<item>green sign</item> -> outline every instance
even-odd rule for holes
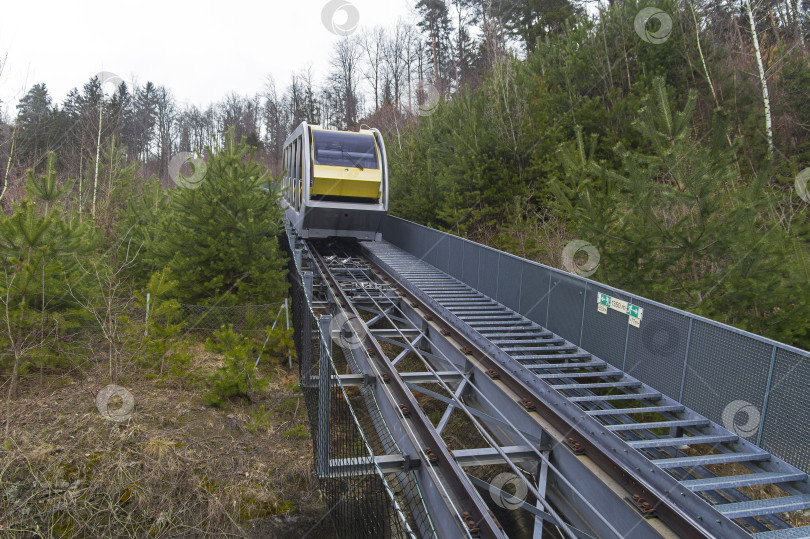
[[[603,293],[599,292],[597,298],[598,309],[600,313],[607,314],[608,308],[620,312],[629,316],[631,325],[638,327],[643,314],[643,308],[613,297]]]

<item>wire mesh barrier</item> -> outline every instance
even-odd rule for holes
[[[141,346],[149,335],[149,322],[180,324],[179,337],[207,338],[224,327],[230,327],[236,332],[260,338],[266,334],[269,328],[290,328],[288,301],[255,305],[219,306],[181,304],[178,312],[165,319],[165,312],[160,316],[160,302],[151,298],[141,301],[132,296],[79,298],[74,305],[55,314],[32,311],[26,322],[33,330],[26,331],[23,348],[31,349],[24,357],[24,364],[35,368],[65,366],[87,361],[94,362],[110,361],[112,353],[116,362],[129,357]],[[0,370],[12,364],[14,355],[9,340],[0,333]],[[16,322],[20,323],[21,317],[17,317]]]
[[[180,323],[183,332],[195,332],[206,336],[223,328],[230,327],[238,333],[253,334],[264,334],[268,328],[278,324],[281,328],[289,323],[286,301],[267,304],[224,306],[208,305],[180,304],[179,312],[171,318],[171,323]],[[93,301],[61,315],[63,329],[60,333],[65,336],[81,332],[90,333],[104,330],[103,325],[119,322],[131,322],[144,325],[153,317],[160,300],[149,298],[145,302],[136,302],[134,297]]]
[[[84,362],[99,363],[113,359],[118,360],[127,344],[139,338],[132,322],[144,320],[144,310],[137,305],[134,297],[79,297],[61,303],[51,310],[27,309],[4,314],[2,324],[6,328],[5,315],[9,316],[9,325],[19,337],[15,335],[13,344],[9,339],[6,331],[0,331],[0,373],[9,370],[14,361],[14,349],[16,344],[20,353],[20,365],[24,368],[23,372],[33,369],[69,368]]]
[[[285,302],[271,304],[227,306],[211,306],[180,304],[180,315],[184,323],[184,330],[205,333],[211,333],[224,327],[232,327],[235,332],[251,334],[264,334],[267,328],[280,322],[285,323],[283,310]]]
[[[331,315],[316,316],[312,307],[312,285],[311,274],[302,273],[291,260],[292,289],[291,294],[295,345],[299,360],[300,383],[305,400],[312,433],[314,468],[338,537],[413,537],[417,529],[420,536],[435,536],[413,472],[384,473],[378,464],[379,457],[401,453],[381,414],[373,393],[367,386],[347,386],[341,381],[340,374],[359,373],[360,369],[353,357],[354,350],[340,345],[341,340],[332,334]]]
[[[382,228],[383,239],[423,260],[645,383],[804,471],[810,471],[810,406],[810,353],[802,350],[640,297],[585,278],[536,263],[445,233],[390,216],[385,216]]]

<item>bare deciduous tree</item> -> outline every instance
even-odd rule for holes
[[[362,53],[358,40],[348,35],[337,43],[330,61],[332,68],[329,79],[330,85],[336,99],[341,105],[338,127],[345,129],[352,129],[357,125],[360,103],[358,92],[358,86],[360,68],[359,64]]]
[[[366,31],[361,35],[359,43],[363,51],[365,60],[363,71],[364,77],[371,87],[374,97],[374,111],[380,108],[380,91],[381,79],[384,75],[384,52],[386,45],[386,34],[384,29],[378,26]]]

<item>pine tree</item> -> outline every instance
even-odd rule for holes
[[[173,193],[170,214],[165,225],[166,231],[158,248],[158,260],[163,260],[171,270],[172,278],[178,280],[177,296],[182,302],[227,305],[251,303],[267,303],[280,300],[286,294],[285,259],[280,249],[277,237],[281,230],[281,212],[278,193],[271,183],[271,177],[265,166],[255,161],[255,150],[244,142],[236,143],[232,128],[226,133],[224,147],[214,151],[209,148],[210,157],[206,175],[197,188],[179,188]]]
[[[722,110],[715,111],[710,139],[704,142],[695,140],[690,127],[697,95],[691,91],[683,109],[673,114],[663,78],[655,78],[652,92],[633,125],[642,136],[646,147],[633,151],[616,146],[623,166],[616,172],[586,151],[580,132],[575,143],[564,146],[559,153],[565,170],[564,180],[553,181],[557,209],[571,220],[573,232],[598,247],[602,259],[596,279],[681,308],[748,329],[799,343],[806,342],[805,328],[790,321],[809,316],[810,297],[805,273],[801,272],[802,253],[797,257],[791,251],[791,239],[777,221],[769,218],[775,198],[767,191],[768,166],[760,175],[743,182],[734,161],[742,142],[737,138],[729,146],[726,115]]]
[[[58,186],[55,169],[56,157],[50,152],[47,159],[46,171],[38,177],[29,169],[26,185],[28,197],[16,206],[12,215],[3,217],[0,221],[0,252],[2,256],[2,269],[6,272],[8,291],[15,304],[42,307],[51,307],[63,305],[68,301],[65,286],[75,274],[76,255],[84,255],[92,251],[95,244],[94,235],[90,228],[80,222],[77,217],[65,211],[60,202],[70,185]]]
[[[20,101],[17,106],[18,114],[16,120],[18,130],[17,135],[17,158],[27,165],[36,166],[40,160],[45,154],[53,138],[52,127],[54,112],[51,106],[52,101],[45,84],[41,83],[34,85]]]
[[[580,11],[570,0],[495,0],[493,7],[507,29],[511,34],[521,39],[527,52],[535,51],[537,40],[561,30],[563,25],[564,21]]]
[[[450,59],[451,61],[450,41],[451,23],[447,6],[444,0],[420,0],[415,7],[422,19],[416,24],[427,36],[426,43],[432,66],[433,82],[441,94],[448,93],[451,76]]]
[[[154,175],[147,180],[139,183],[128,191],[129,196],[117,222],[117,235],[123,248],[128,252],[136,254],[130,271],[135,287],[145,286],[153,273],[164,267],[167,261],[160,254],[160,247],[165,241],[166,223],[170,216],[171,200],[167,192],[162,187],[160,179]]]
[[[77,307],[68,291],[72,287],[84,287],[78,265],[78,260],[91,257],[95,245],[93,231],[64,209],[59,202],[70,186],[59,186],[56,179],[55,154],[49,153],[47,160],[46,172],[37,177],[29,170],[26,186],[28,198],[15,205],[12,215],[0,214],[0,327],[0,348],[11,351],[11,377],[7,395],[7,407],[16,389],[17,376],[30,364],[44,365],[49,363],[47,343],[52,340],[59,327]]]
[[[29,196],[35,200],[41,201],[44,205],[44,214],[48,214],[53,203],[61,199],[70,189],[72,182],[68,182],[59,187],[56,175],[56,155],[51,151],[47,156],[46,167],[46,171],[37,178],[32,169],[27,170],[26,191]]]
[[[656,78],[652,92],[633,125],[644,138],[646,150],[628,151],[620,145],[615,149],[623,165],[616,172],[593,159],[592,150],[587,152],[579,133],[575,146],[560,151],[566,175],[566,182],[554,182],[557,205],[575,222],[575,230],[597,246],[602,254],[604,277],[632,281],[634,291],[656,297],[667,296],[667,301],[678,305],[699,304],[706,279],[728,248],[728,232],[734,225],[724,195],[735,179],[734,156],[739,146],[739,140],[731,148],[724,139],[726,131],[718,113],[715,118],[715,136],[709,146],[694,141],[691,136],[690,121],[697,97],[692,91],[682,111],[672,114],[663,78]]]

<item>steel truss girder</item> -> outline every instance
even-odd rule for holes
[[[412,308],[404,301],[399,301],[398,306],[415,327],[423,327],[423,341],[442,348],[435,353],[427,353],[420,349],[416,352],[432,362],[436,369],[447,368],[448,362],[455,366],[456,370],[465,372],[470,371],[470,366],[465,355],[458,350],[458,343],[452,344],[435,326],[428,323]],[[518,430],[525,439],[532,440],[549,439],[537,423],[532,421],[524,409],[516,405],[515,399],[511,399],[498,406],[490,406],[486,409],[493,415],[481,412],[480,409],[468,403],[465,407],[467,411],[484,422],[497,438],[504,440],[515,438],[515,425],[506,423],[494,417],[500,411],[509,410],[508,416],[512,422],[517,417],[526,418],[524,428]],[[616,533],[615,537],[649,537],[653,530],[644,523],[639,523],[638,512],[624,500],[615,496],[609,497],[618,504],[602,512],[598,511],[586,502],[587,507],[596,515],[600,513],[609,515],[612,520],[617,514],[626,516],[625,521],[633,523],[635,529],[625,533]],[[427,394],[448,404],[448,413],[455,405],[454,400],[409,383],[412,390]],[[549,474],[548,466],[538,466],[537,450],[534,449],[534,465],[538,479],[543,478],[542,491],[545,492],[545,479]],[[471,375],[464,377],[467,381],[488,380],[483,369],[479,368],[471,371]],[[538,442],[536,447],[548,455],[547,443],[542,446]],[[540,537],[542,526],[539,522],[536,528],[536,537]],[[501,389],[495,387],[490,389],[497,393]],[[583,488],[575,490],[587,491]],[[491,452],[497,452],[490,447]]]
[[[355,353],[354,356],[364,373],[387,374],[391,381],[386,384],[374,384],[370,386],[380,407],[380,411],[388,427],[398,444],[414,459],[423,459],[425,447],[430,447],[439,457],[439,466],[432,466],[425,462],[412,470],[417,479],[421,493],[425,500],[425,506],[431,514],[432,520],[442,537],[470,536],[467,526],[457,514],[463,511],[469,512],[481,537],[503,537],[502,533],[482,500],[433,429],[426,417],[418,410],[418,404],[411,393],[397,377],[394,369],[382,359],[385,355],[347,296],[330,274],[327,264],[314,252],[317,267],[333,306],[340,306],[360,321],[364,340],[378,359],[372,360],[362,353]],[[408,418],[404,417],[400,407],[402,403],[411,410]]]
[[[515,427],[509,423],[505,416],[501,419],[485,414],[475,409],[463,405],[460,401],[456,400],[452,405],[461,407],[473,417],[484,420],[484,423],[494,430],[499,429],[509,431],[515,431]],[[496,446],[487,448],[482,451],[500,454],[501,461],[508,464],[516,473],[519,469],[515,467],[515,461],[521,462],[526,461],[530,461],[525,455],[521,456],[516,454],[514,459],[508,455],[502,446],[489,435],[485,436],[490,436],[488,441]],[[534,454],[534,468],[538,468],[537,461],[540,460],[540,455],[548,453],[546,449],[540,447],[539,441],[542,437],[542,431],[537,437],[521,433],[521,440],[525,443],[533,443],[534,447],[523,449],[523,451],[528,451]],[[426,361],[440,365],[455,366],[455,363],[447,359],[428,352],[424,349],[429,346],[421,346],[418,348],[411,346],[412,351]],[[415,320],[409,319],[414,326],[423,328],[423,332],[431,331],[431,327],[426,320]],[[557,526],[563,526],[566,530],[568,526],[562,522],[553,510],[549,508]],[[417,344],[417,341],[426,341],[426,333],[421,333],[417,338],[411,341],[411,345]],[[454,393],[457,400],[464,387],[463,382],[456,389]],[[536,525],[536,537],[540,537],[538,531],[542,529],[542,523],[538,521]],[[439,375],[434,371],[434,377],[433,382],[441,381]],[[544,502],[538,501],[538,507],[550,507]],[[570,529],[566,534],[570,537],[576,537]],[[465,381],[469,382],[470,376],[464,375]],[[461,377],[463,371],[456,369]],[[402,347],[402,343],[394,342],[393,344],[398,344]],[[538,478],[544,478],[545,476],[541,474]],[[545,485],[543,485],[542,491],[545,491]],[[475,521],[467,521],[471,524]],[[454,354],[458,355],[457,349]],[[511,450],[507,446],[506,450]],[[540,492],[535,488],[535,492]],[[367,376],[365,380],[370,379]],[[463,362],[463,354],[461,357]],[[543,469],[546,467],[539,467]]]

